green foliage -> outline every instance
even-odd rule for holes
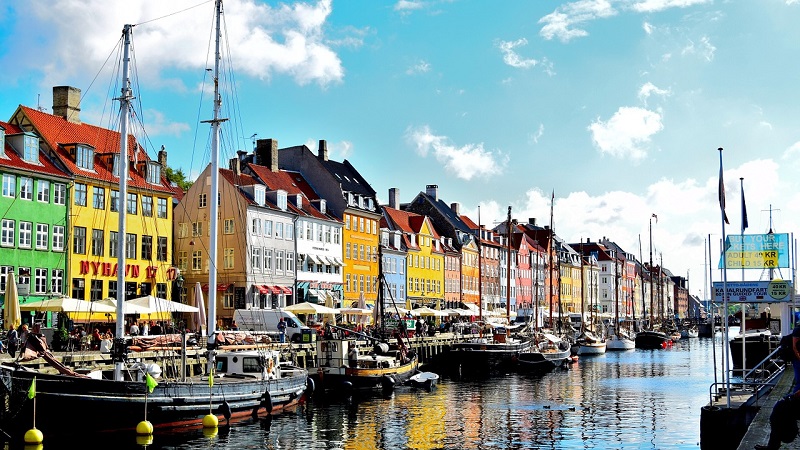
[[[58,350],[62,350],[66,348],[69,341],[69,335],[68,331],[66,327],[63,326],[54,331],[53,338],[52,347]]]
[[[181,168],[176,170],[168,166],[165,171],[165,175],[170,182],[175,182],[182,190],[186,191],[193,185],[193,181],[187,179],[186,175],[183,172]]]

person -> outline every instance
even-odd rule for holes
[[[149,335],[150,325],[149,327],[149,322],[145,321],[144,322],[142,328],[142,334],[143,336],[147,336]]]
[[[422,336],[424,332],[424,323],[421,318],[418,318],[416,322],[415,329],[415,333],[418,337],[422,337]]]
[[[138,336],[139,332],[139,328],[136,322],[133,322],[130,327],[129,331],[131,336]]]
[[[277,325],[277,327],[279,334],[279,340],[280,344],[285,342],[285,338],[286,324],[283,317],[281,317]]]
[[[234,331],[239,331],[239,329],[238,325],[235,320],[232,323],[231,330]],[[282,318],[281,320],[283,320]]]
[[[45,349],[48,348],[47,341],[45,337],[41,332],[41,324],[39,323],[34,323],[31,330],[29,333],[29,336],[34,336],[38,338],[41,342],[42,345]]]
[[[757,444],[753,447],[757,450],[777,450],[781,447],[782,442],[789,443],[793,441],[797,435],[798,430],[797,421],[797,411],[800,406],[800,393],[795,392],[785,396],[776,402],[769,417],[770,431],[767,445]]]
[[[98,328],[94,328],[92,335],[92,350],[98,350],[100,345],[100,343],[103,337],[100,332]]]
[[[792,332],[792,349],[794,354],[794,358],[792,359],[792,363],[794,374],[794,385],[791,393],[793,394],[800,391],[800,350],[798,350],[798,343],[800,343],[800,322],[795,327]]]
[[[18,331],[19,339],[19,349],[23,349],[27,340],[27,338],[29,334],[29,329],[27,323],[21,325]]]
[[[12,359],[15,358],[16,353],[19,347],[19,336],[17,331],[12,324],[7,333],[7,340],[8,352]]]

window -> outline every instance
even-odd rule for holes
[[[223,308],[228,309],[233,309],[234,307],[234,294],[229,290],[223,293]]]
[[[54,204],[63,205],[66,203],[66,185],[62,183],[54,183],[53,188],[54,194],[53,196]]]
[[[51,292],[54,294],[59,294],[63,293],[63,269],[52,269],[51,276]]]
[[[251,250],[251,263],[253,271],[261,271],[261,255],[262,255],[260,247],[253,247]]]
[[[294,253],[290,252],[286,252],[286,261],[285,265],[286,271],[290,273],[295,271],[294,270]]]
[[[234,248],[224,248],[223,263],[223,269],[234,269]]]
[[[202,251],[197,250],[199,251],[193,251],[192,254],[192,270],[197,271],[203,270],[202,269]]]
[[[290,224],[286,224],[285,231],[285,239],[288,240],[294,240],[294,229],[292,225]]]
[[[265,191],[263,186],[255,186],[254,199],[255,202],[259,205],[263,206],[265,203]]]
[[[74,227],[73,246],[73,253],[78,254],[86,254],[86,227]]]
[[[167,287],[166,283],[156,283],[156,296],[159,298],[167,298]]]
[[[254,236],[258,236],[262,234],[262,222],[260,218],[253,218],[252,221],[252,227],[251,232]]]
[[[275,264],[277,273],[282,274],[283,274],[284,270],[284,251],[281,250],[276,252]]]
[[[77,183],[76,182],[74,190],[74,204],[77,206],[86,206],[87,202],[87,184]]]
[[[26,200],[32,200],[33,196],[33,179],[29,177],[20,177],[20,193],[19,198]]]
[[[99,229],[92,229],[92,237],[91,254],[94,256],[104,256],[104,231]]]
[[[157,261],[167,261],[168,251],[168,246],[167,237],[161,236],[157,238]]]
[[[226,234],[234,234],[235,230],[234,219],[224,219],[223,233]]]
[[[102,300],[103,280],[92,279],[90,283],[90,300],[95,301]]]
[[[19,247],[30,248],[32,241],[32,222],[19,222]]]
[[[134,193],[128,193],[127,196],[127,213],[130,214],[136,215],[137,213],[138,195]]]
[[[163,198],[158,198],[157,201],[157,217],[160,218],[167,218],[167,199]]]
[[[49,241],[49,224],[37,224],[36,235],[36,250],[47,250]]]
[[[360,218],[359,219],[359,232],[364,232],[364,218],[362,217]]]
[[[305,222],[306,234],[306,239],[309,240],[313,240],[313,224],[309,222]]]
[[[126,258],[135,259],[137,258],[137,235],[129,233],[126,236]]]
[[[82,278],[72,278],[72,292],[71,297],[82,300],[85,300],[85,280]]]
[[[119,210],[119,192],[115,190],[111,190],[111,194],[110,209],[111,212],[118,212]]]
[[[198,199],[198,206],[199,208],[203,208],[207,207],[207,194],[205,193],[200,193]]]
[[[351,257],[351,253],[350,249],[351,244],[349,243],[350,242],[346,243],[346,248],[345,257],[346,259],[350,259]]]
[[[36,268],[34,274],[34,293],[39,294],[43,294],[47,292],[47,274],[48,270],[45,268]]]
[[[265,220],[264,223],[264,235],[270,237],[272,236],[273,226],[273,222],[270,220]]]
[[[344,215],[345,223],[345,229],[350,229],[350,216],[348,215]]]
[[[323,225],[321,224],[315,224],[315,227],[317,231],[317,241],[322,242],[323,242],[324,236],[324,232]]]
[[[114,258],[118,257],[118,250],[119,246],[118,237],[118,232],[115,231],[111,231],[109,237],[109,256]]]
[[[14,220],[2,219],[2,224],[0,234],[0,245],[5,246],[15,246],[15,227],[16,225]]]
[[[273,269],[273,251],[270,249],[264,249],[264,269],[265,273],[272,273]]]
[[[15,197],[16,193],[16,179],[15,175],[9,174],[3,174],[2,187],[2,195],[5,197]]]
[[[39,140],[37,136],[33,135],[25,134],[24,141],[23,159],[28,162],[38,163],[39,159]]]
[[[93,207],[96,209],[105,210],[105,188],[101,187],[93,187]]]
[[[147,182],[151,184],[160,184],[161,180],[161,165],[156,162],[148,162],[147,178]]]
[[[64,226],[59,226],[53,225],[53,236],[52,251],[63,251],[64,249],[65,235],[65,231]]]
[[[142,235],[141,255],[141,259],[146,260],[152,260],[152,236],[146,235]]]
[[[183,271],[187,270],[188,264],[188,252],[184,251],[180,251],[178,257],[178,268]]]
[[[278,222],[275,224],[276,228],[276,235],[275,233],[276,238],[282,239],[283,237],[283,235],[284,223],[280,222]]]
[[[107,296],[111,298],[116,299],[117,297],[117,288],[118,284],[117,281],[109,281],[108,284],[108,291]]]
[[[144,195],[142,197],[142,215],[148,217],[152,217],[153,213],[153,197]]]
[[[182,222],[178,224],[177,235],[178,238],[183,238],[187,237],[188,230],[188,226],[186,222]]]
[[[198,237],[202,236],[202,222],[193,222],[192,225],[192,237]]]
[[[39,180],[37,183],[37,201],[45,203],[49,203],[50,199],[50,182],[45,180]]]
[[[331,242],[331,227],[325,224],[324,229],[325,238],[324,242],[329,243]]]
[[[79,145],[76,149],[76,165],[81,168],[89,170],[93,169],[94,156],[94,152],[91,148],[84,146]]]

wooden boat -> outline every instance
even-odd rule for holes
[[[632,350],[636,348],[635,345],[635,341],[626,335],[622,333],[618,334],[613,334],[608,337],[606,341],[607,346],[607,350],[620,351]]]
[[[589,355],[598,355],[605,354],[607,348],[607,344],[605,339],[598,338],[588,331],[582,334],[577,340],[578,347],[577,352],[578,356]]]
[[[414,387],[419,388],[423,388],[429,390],[436,386],[440,377],[439,375],[433,372],[419,372],[409,378],[409,384]]]
[[[418,361],[416,353],[407,351],[402,337],[397,335],[398,344],[392,347],[386,343],[380,342],[374,345],[371,352],[365,354],[358,350],[358,341],[351,339],[326,339],[317,341],[317,376],[322,389],[329,390],[339,389],[343,392],[349,392],[353,390],[375,389],[390,390],[410,379],[416,372],[418,368]]]
[[[656,349],[664,349],[669,347],[672,342],[670,336],[663,332],[654,330],[644,330],[637,333],[635,337],[635,347],[639,349],[647,349],[651,350]]]
[[[483,337],[479,336],[471,340],[453,344],[448,353],[448,366],[460,376],[487,375],[513,369],[516,364],[516,359],[519,354],[530,351],[533,343],[530,337],[522,335],[518,336],[507,334],[504,327],[495,327]]]
[[[561,339],[554,335],[547,333],[542,333],[543,341],[537,345],[532,347],[530,351],[520,353],[517,357],[516,361],[518,370],[531,373],[545,373],[559,367],[567,367],[572,361],[570,347],[570,343]]]
[[[208,323],[208,375],[170,379],[163,378],[157,365],[136,363],[128,359],[128,348],[124,333],[124,289],[119,289],[117,298],[116,335],[110,355],[115,367],[112,374],[100,372],[78,373],[60,363],[39,338],[33,334],[26,344],[24,359],[42,357],[57,371],[31,370],[19,364],[0,365],[0,382],[4,386],[0,395],[0,427],[7,432],[22,433],[34,425],[34,408],[36,416],[35,426],[44,433],[57,432],[74,433],[87,429],[94,431],[133,430],[146,418],[155,429],[201,424],[212,408],[225,420],[264,411],[271,413],[291,408],[299,403],[311,390],[306,369],[283,365],[279,359],[279,352],[262,346],[255,350],[233,353],[219,349],[215,307],[209,308]],[[129,60],[132,25],[124,25],[122,42],[124,43],[122,81],[119,154],[128,156],[128,126],[132,97]],[[210,121],[214,135],[218,137],[220,124],[219,77],[217,63],[214,75],[214,118]],[[211,198],[217,198],[219,170],[217,166],[218,138],[212,140]],[[210,220],[211,248],[216,248],[218,220]],[[119,198],[126,199],[127,176],[119,176]],[[125,231],[126,211],[124,207],[119,209],[120,235]],[[215,2],[217,30],[221,25],[221,0]],[[118,267],[126,267],[125,251],[118,251]],[[217,217],[218,202],[211,201],[209,217]],[[210,289],[208,304],[216,306],[215,289]],[[211,269],[209,285],[216,286],[216,272]],[[125,277],[120,270],[119,283],[124,285]],[[216,62],[221,59],[217,42]]]

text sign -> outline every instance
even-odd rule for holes
[[[727,282],[727,302],[756,303],[772,303],[787,302],[791,300],[792,285],[791,281],[779,280],[774,280],[770,281]],[[713,282],[714,297],[714,301],[720,304],[724,299],[723,288],[724,286],[722,282]]]
[[[730,235],[725,238],[725,258],[720,258],[718,267],[732,269],[756,269],[789,268],[789,235],[784,233],[780,234],[769,233],[767,234],[739,235]]]

